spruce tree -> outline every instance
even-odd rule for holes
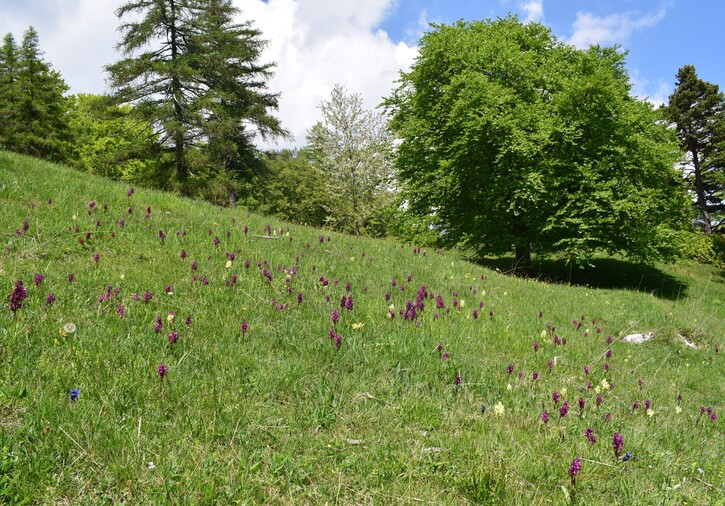
[[[18,67],[18,48],[12,33],[7,33],[4,38],[2,47],[0,47],[0,147],[6,149],[13,149],[9,140],[10,133],[15,131],[18,123],[17,112],[17,104],[19,100]]]
[[[240,24],[233,22],[238,10],[227,0],[208,0],[195,22],[194,51],[193,66],[205,84],[204,93],[199,102],[202,118],[201,128],[206,145],[206,151],[211,163],[238,174],[253,163],[258,154],[253,142],[256,135],[265,140],[281,135],[286,135],[278,119],[268,112],[277,108],[279,95],[266,91],[266,81],[271,78],[273,65],[260,63],[260,55],[266,44],[261,38],[261,32],[248,21]]]
[[[6,35],[1,51],[2,67],[0,71],[0,117],[3,123],[0,129],[0,144],[7,149],[28,155],[60,161],[65,160],[70,136],[67,120],[68,100],[63,94],[69,89],[58,72],[42,59],[42,53],[39,48],[38,33],[32,26],[25,32],[20,47],[16,46],[11,34]]]

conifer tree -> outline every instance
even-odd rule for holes
[[[2,65],[0,72],[0,114],[4,124],[0,129],[0,144],[7,149],[28,155],[60,161],[65,159],[70,136],[67,119],[68,100],[63,94],[69,89],[58,72],[42,59],[42,53],[39,48],[38,33],[32,26],[25,32],[20,47],[16,47],[11,35],[6,35],[1,53]]]
[[[247,23],[238,26],[232,21],[238,11],[229,0],[132,0],[123,5],[116,13],[121,18],[135,15],[141,20],[124,22],[121,27],[122,38],[118,45],[127,57],[107,67],[117,102],[134,104],[134,113],[151,124],[161,135],[162,143],[174,153],[174,166],[177,179],[183,183],[192,173],[192,169],[233,170],[255,155],[251,141],[255,135],[274,136],[284,133],[278,122],[269,112],[277,107],[278,95],[266,93],[266,81],[271,74],[271,65],[257,64],[264,44],[259,38],[261,34]]]
[[[704,233],[709,236],[725,222],[725,95],[719,90],[719,86],[702,80],[698,77],[694,66],[686,65],[677,72],[677,83],[675,91],[669,98],[669,103],[664,109],[666,117],[675,124],[681,146],[688,155],[684,167],[685,179],[690,189],[694,194],[694,204],[697,209]]]
[[[12,33],[7,33],[4,38],[2,47],[0,47],[0,147],[7,149],[13,149],[9,141],[10,133],[16,130],[18,122],[16,105],[19,100],[19,92],[20,88],[17,82],[18,78],[18,56],[19,51]]]
[[[228,170],[239,172],[245,169],[258,154],[252,140],[258,135],[264,140],[286,134],[277,118],[271,115],[269,111],[277,108],[279,95],[266,91],[266,81],[271,78],[273,65],[260,63],[259,59],[266,44],[261,38],[261,31],[255,29],[249,21],[239,24],[234,22],[234,16],[239,12],[228,0],[209,0],[195,21],[194,54],[192,66],[200,77],[203,93],[199,101],[202,118],[200,128],[207,143],[207,153],[212,162]]]

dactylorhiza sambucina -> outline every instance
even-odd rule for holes
[[[624,442],[623,443],[623,438],[621,434],[617,432],[615,432],[612,437],[612,441],[614,453],[616,458],[620,456],[622,451]]]
[[[558,405],[559,401],[560,403],[561,394],[557,391],[556,391],[552,393],[552,401],[556,404]]]
[[[329,333],[329,337],[331,341],[332,341],[337,349],[339,349],[341,345],[341,335],[337,334],[334,328],[332,328]]]
[[[27,289],[23,285],[22,279],[18,277],[16,284],[9,297],[9,307],[13,314],[21,307],[22,303],[27,297]]]
[[[564,402],[564,404],[560,407],[559,412],[560,418],[563,418],[567,416],[569,408],[569,404],[568,402]]]
[[[572,478],[573,481],[579,472],[581,468],[581,465],[582,459],[577,457],[572,462],[570,469],[569,469],[568,473]]]

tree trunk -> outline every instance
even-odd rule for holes
[[[528,235],[528,226],[526,222],[522,220],[513,223],[513,231],[515,250],[515,258],[514,271],[518,269],[528,269],[531,263],[531,244]]]
[[[228,193],[229,203],[230,207],[236,207],[237,201],[237,195],[235,191],[229,188]]]
[[[696,204],[701,213],[704,225],[704,232],[706,236],[712,235],[712,225],[709,213],[707,207],[707,200],[703,182],[698,153],[696,149],[691,149],[693,160],[695,179],[695,187],[697,200]]]
[[[515,259],[514,270],[521,269],[529,269],[531,262],[531,252],[530,245],[527,241],[526,243],[522,243],[516,244],[515,251]]]
[[[174,74],[171,81],[171,93],[174,104],[174,114],[177,125],[175,126],[176,130],[174,134],[175,152],[175,163],[178,179],[184,182],[189,174],[184,159],[184,136],[183,132],[184,116],[184,112],[181,103],[181,84],[176,67],[178,60],[178,45],[176,25],[177,16],[176,11],[176,4],[175,0],[170,0],[170,7],[171,12],[170,19],[169,34],[171,50],[171,63],[174,70]]]

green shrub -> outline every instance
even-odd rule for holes
[[[681,257],[694,260],[703,263],[715,263],[717,254],[714,249],[714,243],[711,238],[699,232],[691,231],[693,232],[682,232],[679,238],[680,245],[679,245]]]
[[[711,243],[711,248],[713,252],[714,258],[714,263],[720,266],[725,266],[725,234],[715,234],[711,236],[710,235],[709,239]]]

